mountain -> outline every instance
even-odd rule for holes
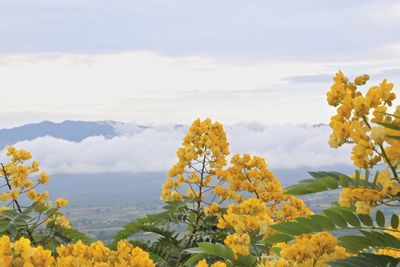
[[[48,121],[44,121],[39,123],[28,124],[18,127],[7,129],[0,129],[0,149],[20,141],[33,140],[39,137],[50,136],[70,141],[79,142],[88,137],[101,135],[107,138],[113,138],[116,134],[115,129],[112,124],[114,122],[105,122],[101,121],[97,122],[89,121],[74,121],[68,120],[60,123],[56,123]]]

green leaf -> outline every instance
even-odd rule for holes
[[[27,225],[27,222],[22,218],[18,217],[13,221],[14,223],[14,224],[18,226]]]
[[[280,256],[280,254],[281,248],[277,247],[272,247],[271,250],[275,255]]]
[[[378,225],[378,226],[383,227],[385,226],[385,217],[382,211],[378,210],[376,213],[376,221]]]
[[[257,259],[256,257],[249,255],[251,256],[247,256],[239,255],[239,256],[236,262],[238,264],[234,266],[251,266],[255,266]]]
[[[48,207],[43,203],[36,202],[33,206],[34,210],[39,213],[42,213],[48,209]]]
[[[336,179],[332,177],[324,177],[318,180],[326,184],[328,188],[333,189],[337,189],[339,185]]]
[[[14,211],[12,210],[6,210],[2,212],[1,215],[6,218],[10,219],[14,219],[18,214]]]
[[[350,178],[344,175],[341,175],[339,178],[339,182],[342,187],[348,187],[349,185],[349,180],[351,180]]]
[[[320,225],[325,229],[328,230],[334,230],[335,228],[335,226],[329,219],[322,215],[313,215],[312,217],[311,215],[311,220],[316,223]]]
[[[205,253],[199,253],[197,254],[196,254],[189,258],[184,264],[185,265],[193,266],[194,265],[199,261],[207,257],[207,254]]]
[[[366,186],[369,182],[368,183],[369,179],[370,173],[369,169],[366,169],[365,172],[365,184]]]
[[[275,234],[271,236],[264,240],[265,243],[270,244],[282,242],[286,242],[291,240],[292,238],[291,236],[284,234]]]
[[[2,233],[6,232],[9,228],[10,224],[10,220],[8,219],[1,219],[0,222],[0,233]]]
[[[376,185],[379,174],[378,170],[375,174],[374,179],[372,184],[372,188],[376,188]]]
[[[17,227],[14,225],[16,224],[10,223],[9,227],[8,231],[9,229],[10,234],[12,237],[16,237],[18,233]]]
[[[339,237],[339,245],[342,246],[352,253],[357,253],[362,250],[369,247],[370,244],[369,243],[367,238],[363,236],[351,235],[344,235],[346,236]]]
[[[384,232],[385,233],[380,233],[384,236],[383,237],[387,243],[389,248],[390,247],[397,249],[400,249],[400,240],[392,235]]]
[[[308,187],[301,184],[297,185],[296,185],[286,188],[286,192],[284,193],[291,195],[303,195],[311,193],[313,193],[313,191],[308,188]]]
[[[323,227],[318,223],[309,218],[301,217],[300,217],[295,220],[300,224],[306,225],[313,230],[311,231],[313,232],[319,232],[323,230]]]
[[[386,135],[386,137],[397,140],[400,140],[400,136],[392,135]]]
[[[363,224],[367,226],[373,226],[373,222],[371,217],[367,214],[357,214],[358,217]]]
[[[76,242],[77,241],[79,240],[83,243],[87,245],[93,242],[92,241],[92,240],[84,234],[76,229],[70,228],[71,229],[57,228],[57,234],[61,235]]]
[[[302,234],[309,233],[309,230],[305,228],[294,222],[285,222],[279,224],[271,225],[271,228],[285,234],[292,235],[294,236]]]
[[[234,253],[228,247],[218,243],[214,244],[213,243],[201,242],[197,243],[197,244],[203,251],[205,253],[213,256],[220,257],[226,260],[234,261]]]
[[[357,228],[358,228],[362,225],[361,224],[358,218],[354,213],[344,209],[341,209],[340,211],[343,216],[348,223],[353,226]]]
[[[382,237],[378,235],[374,234],[374,232],[362,230],[359,231],[369,240],[370,244],[371,242],[371,247],[384,247],[386,243]]]
[[[360,172],[361,171],[357,170],[355,172],[355,178],[354,182],[356,187],[358,187],[360,184]]]
[[[363,253],[356,256],[350,257],[344,259],[336,260],[335,261],[330,263],[330,266],[335,267],[393,267],[398,266],[399,262],[400,264],[400,259],[398,259],[384,255],[378,255],[366,253]]]
[[[397,214],[393,214],[391,218],[391,225],[393,229],[397,229],[399,225],[399,218]]]
[[[347,227],[347,223],[343,216],[336,212],[332,210],[328,209],[327,209],[323,211],[326,215],[334,224],[344,228]]]
[[[326,177],[326,174],[322,172],[315,172],[309,171],[308,173],[313,177],[317,179],[321,178]]]
[[[400,126],[396,124],[392,123],[381,122],[377,122],[377,124],[385,127],[386,128],[387,128],[395,130],[400,131]]]

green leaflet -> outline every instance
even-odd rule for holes
[[[314,222],[318,223],[323,229],[328,230],[334,230],[335,228],[335,226],[329,219],[322,215],[313,215],[312,217],[311,215],[311,220]]]
[[[323,211],[326,215],[334,224],[344,228],[347,227],[347,223],[343,216],[336,212],[330,209],[327,209]]]
[[[377,124],[383,126],[383,127],[395,130],[400,131],[400,126],[396,124],[392,123],[381,122],[377,122]]]
[[[356,215],[352,212],[344,209],[341,209],[340,211],[343,216],[348,223],[353,226],[357,228],[359,228],[361,225],[360,221]]]
[[[203,242],[196,243],[202,251],[207,254],[223,258],[223,259],[228,260],[232,262],[234,261],[234,254],[232,250],[228,247],[219,243],[214,243],[216,244],[211,243]]]
[[[275,234],[271,236],[264,240],[264,243],[270,244],[282,242],[286,242],[291,240],[293,238],[289,235],[283,234]]]
[[[271,225],[271,228],[285,234],[290,235],[296,235],[305,234],[310,232],[309,229],[302,226],[295,222],[286,222],[279,224]]]
[[[372,226],[373,224],[372,218],[367,214],[359,214],[357,215],[361,222],[366,226]]]
[[[376,213],[376,221],[378,225],[378,226],[383,227],[385,226],[385,217],[382,211],[378,210]]]
[[[366,267],[393,267],[398,266],[399,262],[400,264],[400,259],[397,259],[389,256],[372,254],[362,253],[362,254],[344,259],[338,260],[335,261],[330,263],[332,267],[361,267],[359,266]]]
[[[393,229],[397,229],[399,225],[399,218],[397,214],[393,214],[391,218],[391,226]]]

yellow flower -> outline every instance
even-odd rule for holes
[[[19,196],[19,190],[17,189],[13,189],[10,191],[10,195],[13,200],[18,200]]]
[[[196,266],[194,267],[209,267],[205,259],[204,259],[200,261],[196,264]]]
[[[280,254],[282,259],[282,263],[288,263],[282,266],[329,266],[328,263],[333,260],[345,258],[351,255],[342,247],[337,246],[337,238],[328,232],[321,232],[321,233],[296,236],[293,242],[289,244],[282,244]]]
[[[57,198],[55,202],[57,208],[63,208],[67,206],[68,204],[68,200],[64,198]]]
[[[47,173],[43,172],[39,175],[38,181],[40,184],[44,184],[48,183],[49,179],[49,175],[48,177]]]
[[[9,200],[13,198],[12,197],[10,193],[8,192],[4,193],[1,193],[0,196],[0,201],[4,202]]]
[[[372,208],[368,203],[361,201],[357,201],[355,202],[356,212],[358,214],[369,214]]]
[[[219,212],[220,210],[218,203],[213,202],[213,203],[208,206],[207,205],[204,209],[204,211],[207,216],[210,215],[214,214]]]

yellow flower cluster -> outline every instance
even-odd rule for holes
[[[181,200],[183,196],[181,190],[184,185],[190,186],[186,194],[188,197],[202,199],[204,198],[204,188],[210,187],[211,178],[217,171],[226,165],[226,161],[225,156],[229,154],[228,145],[223,127],[219,122],[214,123],[209,119],[202,121],[198,119],[193,122],[183,141],[182,146],[178,150],[177,154],[179,161],[169,170],[168,178],[163,186],[162,191],[161,198],[166,201],[174,201]]]
[[[392,92],[393,84],[383,80],[380,85],[371,87],[364,96],[358,87],[364,85],[369,79],[368,75],[359,76],[355,78],[354,82],[350,82],[340,71],[334,76],[334,82],[327,94],[327,98],[329,105],[337,107],[337,114],[331,117],[330,125],[333,131],[330,137],[329,143],[331,147],[336,148],[346,143],[354,143],[352,154],[351,158],[356,166],[367,169],[374,167],[377,163],[381,161],[384,154],[382,145],[384,141],[390,141],[385,138],[386,130],[382,127],[371,127],[370,121],[373,122],[391,121],[392,117],[385,115],[387,107],[392,105],[392,102],[397,96]],[[394,158],[393,157],[389,160],[396,160],[400,157]],[[371,109],[373,117],[370,118]],[[399,145],[397,141],[394,144]],[[393,144],[393,140],[389,142]],[[395,147],[400,149],[400,146]]]
[[[349,257],[350,255],[343,247],[337,246],[337,238],[328,232],[322,232],[320,233],[303,235],[295,237],[292,243],[288,244],[284,243],[280,243],[277,247],[281,249],[279,258],[264,258],[259,265],[260,267],[264,266],[267,267],[271,266],[292,267],[292,266],[301,267],[317,266],[321,267],[325,266],[329,266],[328,263],[333,260]]]
[[[354,204],[356,208],[356,213],[361,214],[369,214],[374,205],[378,204],[379,201],[381,201],[387,197],[395,197],[400,191],[400,186],[397,180],[394,179],[393,180],[389,170],[378,171],[376,182],[376,188],[354,187],[348,187],[343,189],[341,193],[338,201],[341,206],[346,207],[350,207]],[[364,177],[360,177],[361,180],[365,179]],[[351,177],[354,178],[355,174]]]
[[[221,170],[217,173],[220,179],[228,184],[228,189],[221,186],[216,186],[214,190],[215,194],[219,196],[223,199],[230,199],[235,200],[240,203],[247,193],[251,193],[253,197],[260,200],[266,204],[269,214],[274,222],[281,222],[295,219],[300,216],[306,216],[311,214],[311,211],[307,208],[302,200],[290,195],[286,195],[279,181],[268,168],[263,158],[256,156],[252,157],[246,153],[241,157],[237,154],[232,157],[231,162],[232,166],[225,170]]]
[[[271,171],[268,169],[264,159],[256,156],[252,157],[245,153],[242,158],[238,155],[234,155],[231,160],[232,166],[225,170],[220,170],[217,174],[220,180],[225,182],[228,186],[217,185],[214,189],[215,194],[222,199],[227,199],[234,200],[239,203],[230,204],[225,214],[221,215],[218,221],[217,228],[224,229],[231,227],[236,232],[227,236],[225,243],[236,253],[242,254],[242,252],[248,253],[249,249],[247,245],[247,250],[235,247],[234,236],[246,234],[250,236],[254,234],[260,234],[267,237],[276,232],[267,226],[272,224],[292,220],[301,216],[307,216],[312,214],[303,201],[293,196],[284,194],[284,190]],[[245,199],[250,192],[252,194],[252,198]]]
[[[237,234],[242,234],[248,232],[260,232],[261,230],[265,230],[267,225],[271,225],[273,221],[270,217],[268,208],[264,202],[260,199],[255,198],[251,198],[245,200],[239,204],[233,204],[229,205],[227,211],[224,215],[219,218],[217,228],[224,229],[228,227],[232,227]]]
[[[35,188],[39,185],[48,183],[49,177],[47,173],[42,172],[38,175],[36,183],[30,177],[39,172],[39,162],[33,161],[29,164],[25,164],[26,161],[30,161],[32,157],[30,153],[24,150],[18,150],[13,147],[9,147],[7,150],[7,156],[11,157],[10,162],[6,164],[0,164],[0,176],[5,184],[1,186],[7,191],[0,193],[0,202],[9,202],[0,207],[0,210],[8,210],[10,205],[13,201],[18,212],[22,212],[22,208],[18,201],[21,195],[26,194],[27,198],[31,200],[34,203],[44,203],[47,207],[51,207],[52,205],[51,201],[49,201],[49,195],[47,191],[40,193],[35,191]],[[65,216],[58,212],[53,214],[52,214],[50,218],[46,218],[45,224],[47,225],[51,222],[54,222],[55,224],[65,228],[71,228],[71,224]],[[55,202],[56,206],[58,209],[66,207],[68,204],[68,200],[63,198],[58,198]]]
[[[27,193],[28,197],[32,200],[36,202],[45,202],[48,198],[48,194],[49,193],[45,192],[41,194],[35,192],[33,188],[40,184],[44,184],[48,182],[49,178],[46,173],[41,173],[36,184],[29,177],[29,175],[39,172],[39,166],[38,162],[34,161],[29,165],[24,165],[24,162],[30,160],[32,157],[30,153],[24,150],[17,150],[13,147],[9,147],[7,150],[7,156],[12,157],[9,163],[5,165],[1,164],[0,175],[5,183],[3,187],[7,189],[7,192],[0,193],[0,201],[4,202],[12,200],[18,200],[20,194]]]
[[[217,227],[221,229],[231,228],[235,231],[226,237],[225,243],[237,254],[248,254],[252,234],[262,235],[267,237],[275,232],[267,226],[272,224],[292,220],[300,216],[310,215],[311,211],[306,207],[303,201],[295,197],[284,194],[284,190],[279,182],[268,168],[263,158],[246,154],[242,156],[236,154],[230,159],[231,166],[226,169],[226,157],[229,153],[228,144],[222,125],[217,122],[213,123],[208,119],[201,121],[197,119],[192,125],[177,153],[179,161],[171,169],[162,190],[161,198],[167,201],[181,200],[185,194],[181,190],[183,186],[187,188],[185,196],[194,200],[193,208],[198,211],[196,216],[200,216],[200,208],[206,216],[215,215],[219,217]],[[220,204],[225,201],[234,201],[224,213],[220,208]],[[206,201],[212,199],[211,203]]]
[[[88,246],[79,241],[75,244],[70,244],[66,246],[59,246],[57,249],[57,256],[52,256],[51,251],[43,249],[41,246],[36,247],[32,247],[29,239],[22,237],[15,242],[11,242],[9,237],[4,235],[0,239],[0,266],[8,267],[12,266],[21,267],[41,267],[60,266],[64,267],[85,266],[92,266],[101,267],[116,266],[125,267],[129,266],[134,267],[154,267],[155,265],[149,257],[148,253],[137,247],[133,247],[128,241],[124,240],[119,242],[116,252],[106,247],[102,242],[98,241]]]
[[[224,242],[234,253],[235,257],[239,255],[244,255],[246,256],[250,254],[249,247],[251,240],[250,236],[246,233],[242,234],[235,233],[227,236]]]
[[[205,259],[204,259],[200,261],[199,261],[195,267],[209,267]],[[214,263],[210,266],[211,267],[226,267],[227,265],[225,263],[218,261]]]
[[[32,267],[41,266],[45,267],[50,266],[54,263],[54,258],[51,254],[51,251],[43,249],[44,248],[40,246],[36,247],[31,247],[30,240],[26,238],[22,237],[18,240],[13,243],[8,236],[4,235],[0,238],[0,266],[8,267],[11,266]]]
[[[75,244],[69,244],[66,246],[59,246],[57,249],[57,255],[56,262],[57,266],[73,267],[76,266],[118,266],[123,267],[127,266],[136,267],[151,267],[156,266],[150,258],[149,254],[138,247],[133,247],[127,240],[123,240],[118,243],[116,251],[113,251],[108,248],[100,241],[95,242],[87,246],[79,241]]]

